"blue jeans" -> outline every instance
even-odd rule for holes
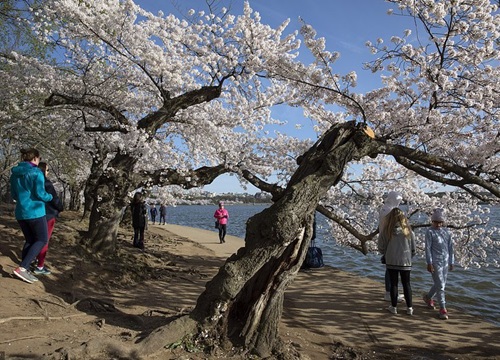
[[[434,264],[434,272],[432,273],[432,277],[434,282],[432,286],[427,295],[429,299],[436,295],[438,301],[441,309],[445,309],[446,307],[445,292],[445,288],[447,280],[448,272],[448,265]]]
[[[219,236],[220,242],[224,242],[227,230],[227,224],[219,224]]]
[[[20,266],[28,270],[31,263],[36,257],[48,242],[48,230],[46,216],[27,220],[18,220],[18,222],[25,238],[25,243],[22,250],[22,259]]]

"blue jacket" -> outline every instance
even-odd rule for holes
[[[46,215],[45,202],[49,202],[53,199],[52,195],[46,192],[45,187],[45,180],[42,171],[32,163],[25,161],[12,168],[10,180],[11,193],[12,197],[16,202],[15,216],[17,220],[28,220],[42,217]]]

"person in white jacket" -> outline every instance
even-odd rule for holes
[[[380,237],[381,230],[384,225],[386,220],[386,216],[395,208],[399,207],[402,200],[402,195],[398,192],[394,191],[390,191],[385,198],[384,203],[379,212],[379,235]],[[385,275],[385,290],[384,301],[391,301],[390,292],[391,287],[389,274],[386,268]],[[398,301],[403,301],[404,297],[400,294],[398,297]]]

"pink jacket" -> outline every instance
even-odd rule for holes
[[[227,210],[225,209],[217,209],[214,214],[214,218],[216,218],[219,222],[221,225],[227,224],[229,215]]]

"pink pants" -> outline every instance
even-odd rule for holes
[[[48,239],[47,243],[42,249],[38,255],[37,258],[38,264],[37,262],[37,267],[39,268],[43,268],[46,255],[47,255],[49,243],[54,227],[56,221],[56,217],[51,219],[47,220],[48,234]]]

